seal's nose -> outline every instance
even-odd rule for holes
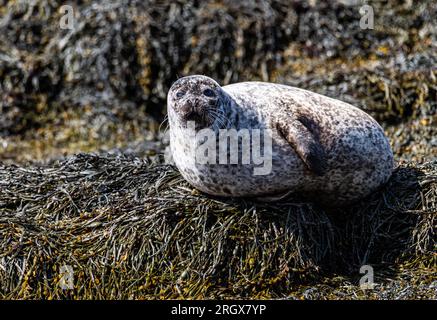
[[[192,103],[189,102],[181,106],[180,110],[181,114],[184,118],[188,118],[194,113],[194,109]]]
[[[197,99],[193,99],[195,100],[190,100],[181,106],[180,111],[182,117],[186,120],[196,120],[199,118],[200,114],[198,106],[199,102]]]

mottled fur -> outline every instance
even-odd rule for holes
[[[220,87],[214,80],[204,76],[191,76],[180,79],[173,85],[168,94],[168,111],[170,130],[170,146],[175,163],[186,180],[195,187],[209,194],[224,196],[259,196],[294,192],[309,196],[316,196],[316,200],[334,205],[347,203],[366,196],[388,180],[393,170],[393,155],[388,141],[378,123],[370,116],[361,110],[347,103],[308,91],[284,85],[259,82],[243,82]],[[273,165],[271,174],[260,176],[253,176],[253,165],[211,164],[193,166],[187,148],[194,143],[184,135],[182,130],[189,119],[187,109],[193,111],[190,115],[199,125],[198,129],[208,127],[216,129],[227,128],[271,129],[273,133]],[[203,93],[206,88],[211,88],[214,92],[214,97],[206,97]]]

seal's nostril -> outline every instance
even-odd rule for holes
[[[183,114],[186,114],[192,112],[193,109],[190,103],[189,103],[182,105],[180,109]]]

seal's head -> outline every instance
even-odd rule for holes
[[[194,75],[178,79],[171,87],[168,94],[168,104],[169,112],[174,112],[180,123],[184,126],[186,125],[187,121],[193,121],[196,123],[196,127],[207,127],[212,125],[221,112],[220,107],[224,94],[219,84],[214,80],[208,77],[200,75]]]

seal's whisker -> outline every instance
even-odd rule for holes
[[[226,116],[223,111],[219,109],[217,105],[219,103],[217,102],[216,101],[215,109],[211,109],[209,108],[210,111],[213,115],[221,120],[221,126],[227,128],[230,124],[230,119],[226,117]]]
[[[162,132],[163,136],[165,136],[167,133],[170,127],[168,119],[168,114],[166,114],[163,120],[160,124],[158,128],[158,132],[160,132]],[[164,128],[163,133],[162,131],[162,127],[165,123],[165,130]]]
[[[160,131],[163,125],[163,124],[167,122],[167,129],[168,127],[168,114],[166,114],[163,120],[160,124],[158,130]]]
[[[230,120],[227,118],[226,117],[223,112],[218,111],[210,108],[207,108],[207,112],[213,116],[217,121],[222,128],[227,128],[230,123]]]
[[[212,123],[214,123],[214,120],[218,122],[219,126],[223,126],[224,125],[223,121],[223,117],[222,113],[220,113],[213,109],[209,108],[207,108],[206,112],[210,117]]]
[[[222,128],[226,128],[225,122],[223,118],[224,117],[219,116],[216,118],[218,123],[221,129]]]

